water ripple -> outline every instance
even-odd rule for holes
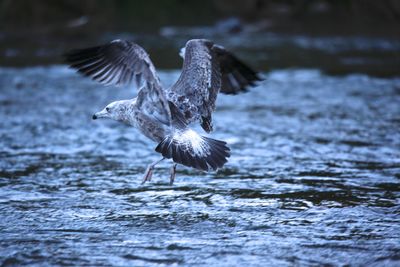
[[[9,69],[0,67],[0,198],[0,264],[4,266],[27,265],[137,266],[160,265],[204,266],[237,265],[263,266],[268,265],[348,265],[397,266],[400,261],[400,183],[399,78],[377,79],[365,75],[327,76],[316,70],[281,70],[266,74],[266,82],[241,97],[219,96],[215,120],[216,131],[212,137],[226,140],[232,149],[232,156],[226,167],[215,173],[205,173],[179,166],[175,185],[169,186],[169,169],[171,162],[165,161],[156,168],[151,183],[139,185],[147,164],[157,159],[153,144],[135,130],[113,122],[90,120],[90,115],[112,100],[132,97],[132,90],[100,88],[94,83],[77,76],[62,65],[43,68]],[[178,76],[178,72],[160,72],[161,79],[168,85]]]

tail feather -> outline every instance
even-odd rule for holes
[[[227,147],[226,142],[198,135],[195,131],[187,128],[187,129],[181,131],[177,131],[172,134],[165,137],[164,140],[159,143],[155,150],[160,153],[166,158],[172,158],[174,162],[205,171],[212,170],[216,170],[225,164],[230,156],[230,149]]]

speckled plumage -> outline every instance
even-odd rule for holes
[[[184,62],[181,75],[178,80],[171,88],[167,89],[167,98],[175,104],[183,113],[187,122],[193,122],[198,120],[202,121],[202,118],[211,118],[211,114],[215,109],[215,101],[221,85],[221,77],[218,64],[212,50],[213,42],[206,40],[191,40],[186,43],[185,49]],[[208,133],[211,129],[205,128]]]
[[[215,104],[218,92],[233,94],[246,90],[246,86],[253,86],[255,81],[260,80],[259,76],[252,70],[223,48],[214,44],[210,40],[197,39],[189,40],[183,50],[184,60],[181,76],[171,88],[163,89],[154,66],[146,52],[138,45],[129,41],[115,40],[105,45],[68,52],[65,56],[71,67],[76,69],[81,73],[105,85],[121,85],[130,84],[133,79],[139,89],[136,99],[115,101],[93,116],[93,118],[110,118],[133,126],[139,129],[145,136],[158,143],[156,150],[166,158],[172,158],[174,162],[206,171],[210,169],[216,170],[225,164],[230,154],[225,142],[201,136],[190,128],[188,124],[199,121],[204,130],[208,132],[212,131],[212,113],[215,109]],[[152,172],[150,168],[146,176]]]

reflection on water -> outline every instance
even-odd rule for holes
[[[44,68],[0,69],[0,226],[1,262],[4,266],[25,264],[117,266],[180,265],[249,265],[253,266],[276,265],[398,265],[400,254],[400,174],[400,79],[374,79],[366,75],[326,76],[315,70],[296,70],[274,71],[265,75],[266,81],[246,94],[236,97],[220,95],[215,116],[216,131],[213,137],[228,141],[232,149],[232,156],[225,168],[216,173],[203,173],[180,166],[175,186],[169,186],[169,161],[159,165],[150,184],[140,186],[141,176],[147,164],[158,158],[153,145],[134,129],[109,121],[91,121],[91,114],[113,100],[132,97],[134,91],[103,87],[80,77],[63,66]],[[178,77],[179,71],[161,72],[161,79],[169,85]]]

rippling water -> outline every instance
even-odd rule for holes
[[[0,262],[3,266],[27,264],[32,265],[138,266],[159,265],[245,265],[253,266],[278,265],[400,265],[400,78],[378,79],[364,75],[328,76],[316,70],[281,70],[265,74],[266,81],[246,94],[238,96],[219,96],[215,119],[216,130],[212,137],[227,140],[232,149],[232,156],[225,168],[215,173],[204,173],[180,166],[174,186],[168,186],[170,162],[159,164],[152,181],[144,186],[139,185],[146,165],[160,157],[154,150],[155,146],[134,129],[112,121],[91,121],[91,115],[113,100],[133,97],[133,90],[126,89],[104,88],[75,74],[62,65],[46,68],[0,69]],[[179,71],[161,72],[161,78],[166,85],[173,83]]]

